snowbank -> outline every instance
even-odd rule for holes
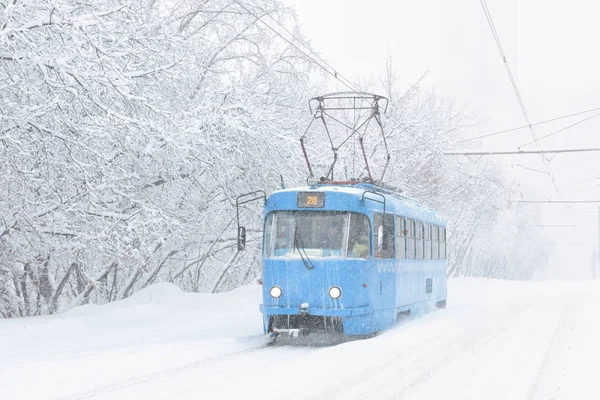
[[[328,347],[265,347],[259,310],[260,286],[253,285],[217,295],[184,293],[170,284],[153,285],[124,300],[101,306],[79,307],[61,315],[0,321],[0,399],[134,399],[263,398],[268,395],[303,398],[495,399],[517,398],[544,399],[598,399],[600,395],[594,376],[600,353],[600,319],[596,317],[600,304],[600,283],[522,282],[475,279],[449,280],[449,308],[412,319],[374,338]]]

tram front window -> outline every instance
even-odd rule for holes
[[[280,211],[274,213],[267,218],[265,237],[265,248],[264,255],[268,257],[300,257],[300,251],[310,257],[369,258],[369,223],[367,217],[361,214],[344,212],[287,211]]]

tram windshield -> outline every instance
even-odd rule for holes
[[[301,257],[300,252],[309,257],[364,258],[370,258],[370,225],[367,216],[357,213],[330,211],[278,211],[268,215],[266,222],[263,249],[263,257]]]

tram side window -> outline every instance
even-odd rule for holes
[[[375,258],[394,258],[394,215],[390,214],[375,214],[374,219],[374,234]],[[381,238],[379,234],[383,234]]]
[[[416,258],[421,261],[424,257],[424,248],[423,227],[423,223],[418,221],[415,223],[416,229]]]
[[[396,243],[397,259],[403,259],[407,258],[406,243],[407,230],[406,223],[406,219],[398,216],[397,220],[396,239]]]
[[[432,226],[432,259],[434,260],[438,260],[439,258],[439,227],[437,226]]]
[[[412,220],[407,220],[407,251],[408,259],[415,259],[415,222]]]
[[[366,259],[370,258],[370,225],[367,216],[363,214],[351,213],[350,216],[350,225],[348,247],[348,258],[362,258]]]
[[[429,224],[425,224],[424,227],[424,239],[425,259],[430,260],[432,254],[431,227]]]

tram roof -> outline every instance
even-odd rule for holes
[[[416,200],[409,198],[391,190],[376,185],[365,183],[357,183],[353,184],[317,184],[309,186],[282,189],[272,193],[269,198],[291,193],[306,192],[320,192],[341,194],[345,194],[360,199],[365,192],[370,192],[379,194],[384,196],[386,200],[386,212],[390,212],[410,218],[420,220],[427,223],[439,225],[446,225],[446,220],[436,211],[421,204]],[[370,201],[368,203],[373,205],[369,209],[376,211],[383,211],[383,206],[379,203]],[[354,208],[348,211],[357,211]]]

